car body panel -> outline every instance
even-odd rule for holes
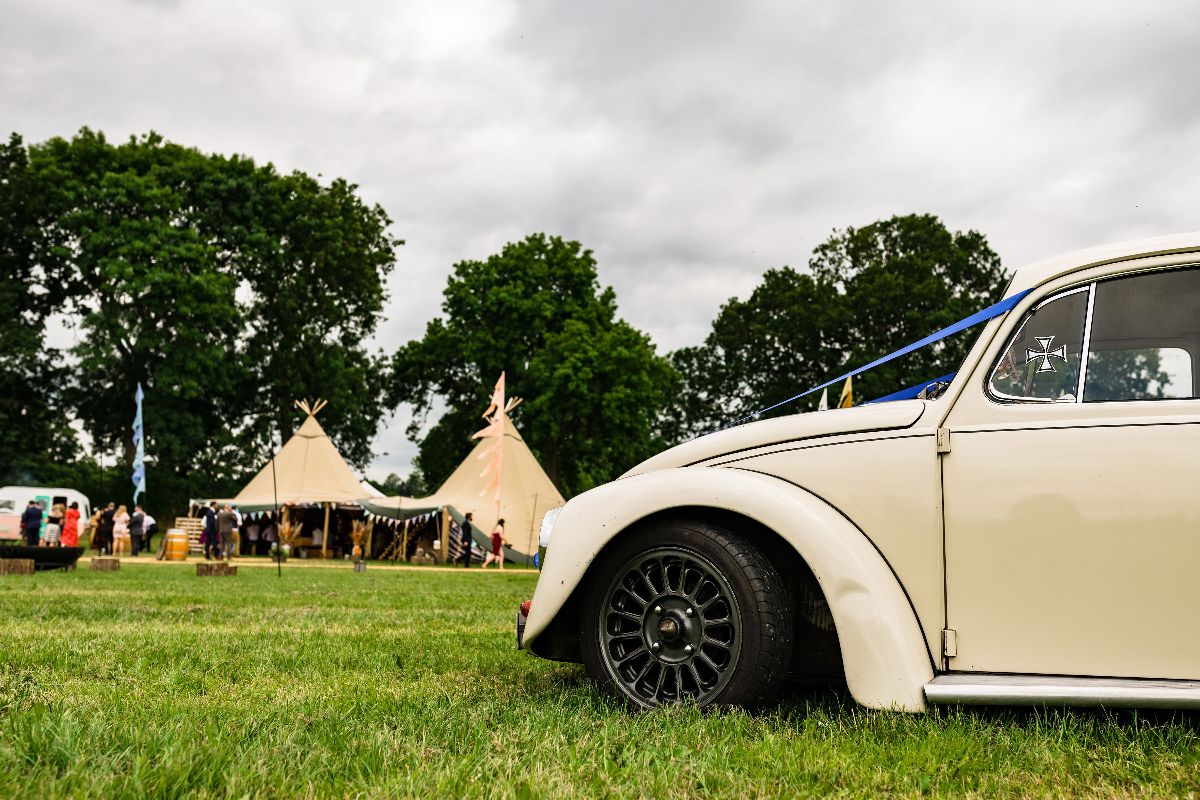
[[[927,427],[879,434],[879,438],[846,440],[824,445],[813,442],[801,442],[786,449],[723,463],[780,477],[817,495],[848,517],[878,549],[908,593],[921,624],[928,652],[940,658],[940,640],[945,618],[943,585],[942,512],[935,430]],[[870,486],[870,502],[864,502],[863,486]]]
[[[557,518],[524,633],[525,646],[537,640],[568,599],[601,549],[616,535],[647,516],[675,507],[705,507],[730,511],[755,519],[781,535],[803,556],[820,585],[831,610],[842,651],[848,688],[859,703],[872,707],[917,710],[925,708],[924,686],[933,676],[933,667],[915,612],[888,564],[865,536],[847,518],[812,493],[775,477],[733,468],[664,469],[607,484],[570,500]]]
[[[1001,403],[989,397],[985,387],[1010,334],[1026,313],[1048,297],[1097,280],[1196,264],[1197,251],[1111,261],[1057,274],[1015,308],[1000,334],[980,344],[956,382],[959,393],[942,422],[949,432],[951,452],[943,459],[947,550],[946,585],[948,626],[956,631],[957,655],[947,663],[952,670],[1108,677],[1200,679],[1200,639],[1187,633],[1200,606],[1200,591],[1193,577],[1200,558],[1200,503],[1195,486],[1200,462],[1200,399],[1087,403]]]
[[[833,409],[820,414],[800,414],[765,420],[735,427],[703,436],[664,451],[633,468],[622,477],[628,477],[663,469],[696,465],[714,459],[725,459],[734,454],[745,454],[751,451],[786,443],[828,436],[905,428],[914,424],[923,414],[925,403],[919,399],[844,409]]]

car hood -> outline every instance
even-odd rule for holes
[[[689,466],[734,453],[782,443],[834,435],[911,427],[920,418],[927,404],[921,400],[906,400],[860,406],[855,408],[826,410],[782,417],[742,425],[699,437],[658,454],[636,466],[621,477],[627,477],[665,469]]]

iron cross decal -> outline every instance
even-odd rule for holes
[[[1066,362],[1066,345],[1061,346],[1054,350],[1050,349],[1054,336],[1034,338],[1042,348],[1040,352],[1028,348],[1026,364],[1041,359],[1035,372],[1040,373],[1056,371],[1050,359],[1054,357]]]

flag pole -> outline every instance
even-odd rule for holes
[[[271,454],[271,460],[272,482],[273,488],[274,520],[275,525],[277,573],[278,578],[282,579],[282,572],[281,568],[282,560],[282,548],[279,506],[278,499],[276,473],[275,463],[277,454]],[[271,435],[268,440],[273,443],[274,439],[274,423],[271,427]]]

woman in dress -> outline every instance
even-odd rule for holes
[[[113,554],[120,557],[130,541],[129,522],[130,518],[125,505],[120,505],[113,518]]]
[[[66,511],[63,524],[61,541],[64,547],[78,547],[80,511],[77,502],[72,502]]]
[[[42,531],[41,546],[46,547],[60,547],[61,528],[65,510],[62,505],[57,503],[52,506],[47,518],[46,524]]]
[[[503,539],[505,520],[502,518],[498,520],[492,532],[491,537],[492,548],[490,553],[486,557],[483,566],[485,568],[494,561],[498,563],[498,568],[503,570],[503,547],[508,543]]]

